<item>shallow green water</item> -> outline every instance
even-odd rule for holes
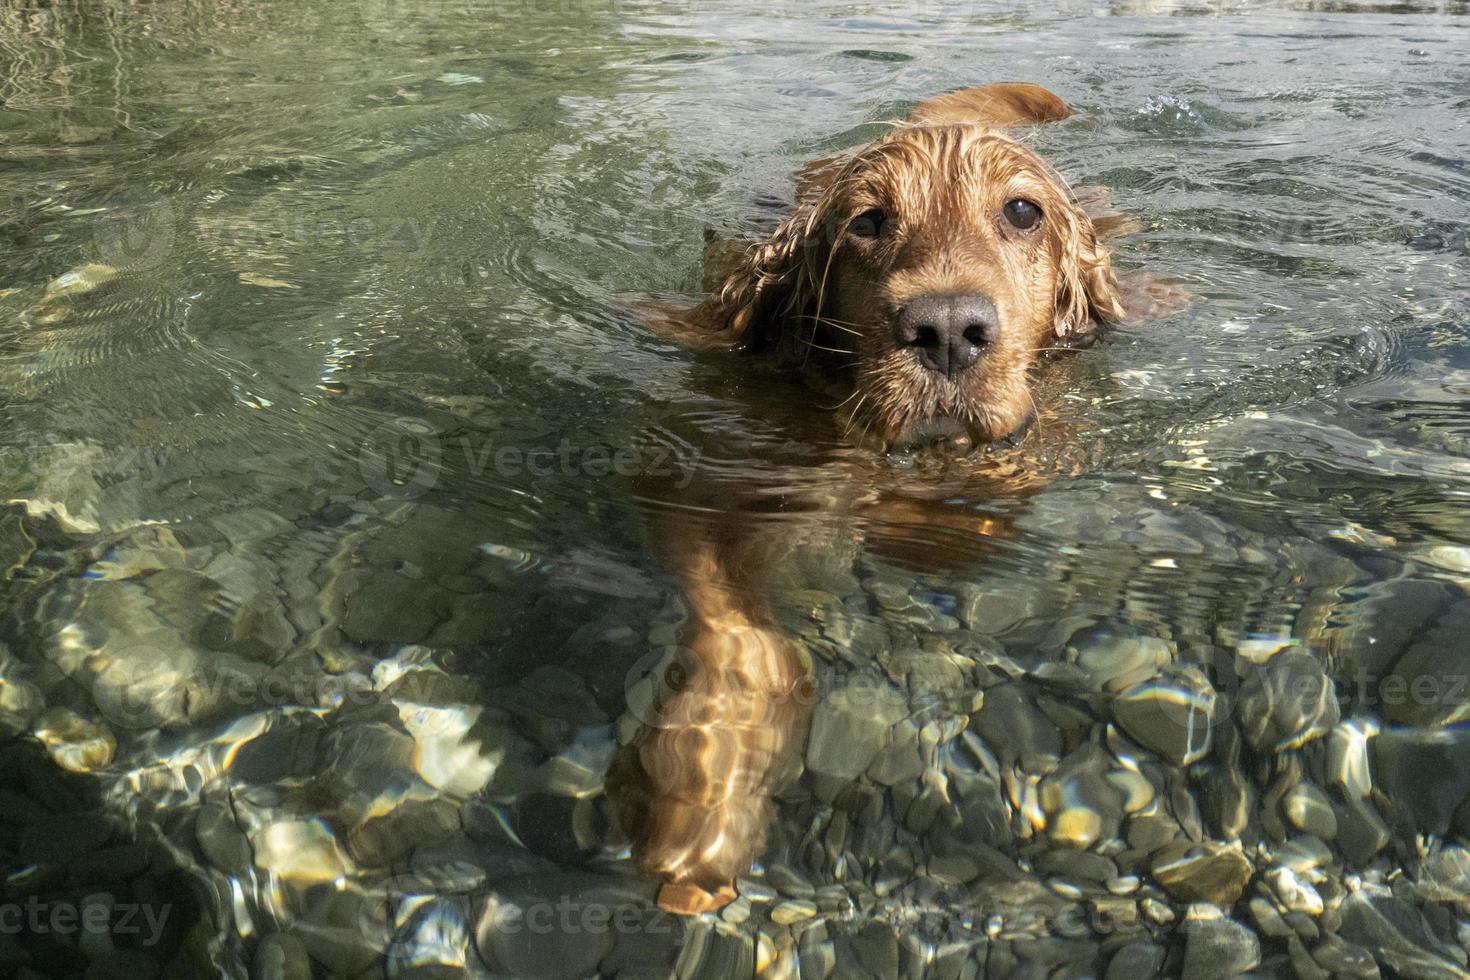
[[[679,956],[686,976],[823,974],[1090,975],[1130,943],[1168,950],[1167,971],[1184,970],[1191,902],[1118,823],[1123,803],[1087,795],[1105,772],[1141,772],[1178,841],[1240,843],[1253,883],[1226,913],[1248,928],[1266,972],[1289,977],[1294,948],[1252,912],[1288,840],[1324,839],[1329,857],[1300,872],[1326,896],[1320,930],[1411,976],[1354,903],[1398,901],[1429,925],[1402,942],[1465,970],[1465,796],[1470,467],[1470,9],[1464,3],[795,5],[489,0],[280,4],[224,1],[0,8],[0,501],[0,729],[26,773],[39,737],[79,798],[46,806],[113,814],[112,848],[150,844],[148,872],[106,871],[93,890],[194,910],[137,960],[246,976],[272,956],[310,957],[319,975],[458,975],[665,975]],[[1169,322],[1123,329],[1067,366],[1079,470],[1027,500],[963,501],[1010,529],[993,540],[840,519],[806,553],[777,559],[785,626],[813,655],[820,688],[841,703],[854,677],[873,677],[903,705],[895,714],[816,707],[811,735],[855,747],[800,745],[743,913],[687,921],[658,916],[611,820],[604,775],[639,718],[628,689],[679,619],[671,572],[645,535],[691,475],[792,482],[837,450],[813,395],[745,365],[671,349],[621,310],[620,294],[695,291],[704,232],[763,228],[800,161],[860,142],[926,95],[1001,78],[1043,82],[1082,112],[1033,141],[1075,186],[1104,184],[1145,229],[1116,245],[1117,262],[1184,278],[1196,304]],[[1119,675],[1146,709],[1175,702],[1182,668],[1211,688],[1213,746],[1187,766],[1121,720]],[[1338,715],[1296,734],[1271,729],[1270,652],[1295,644],[1332,681]],[[1113,827],[1085,845],[1110,861],[1135,925],[1099,927],[1098,895],[1057,827],[1082,811]],[[18,871],[75,860],[31,852],[44,817],[17,808],[0,839],[7,894],[76,902],[82,884],[33,886]],[[1389,838],[1370,850],[1282,815],[1309,783],[1338,816],[1372,807]],[[494,911],[569,900],[576,908],[635,909],[629,927],[509,929]],[[29,933],[16,941],[41,976],[77,976],[112,953],[46,951]],[[1360,800],[1332,752],[1365,731],[1375,794]],[[912,735],[917,771],[892,780],[866,761]],[[612,469],[620,457],[641,473],[667,465],[652,496]],[[1191,928],[1251,945],[1195,908]],[[1128,675],[1156,649],[1172,667]],[[975,831],[977,806],[1008,829]],[[925,559],[893,557],[918,535]]]

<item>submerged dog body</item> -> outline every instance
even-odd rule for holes
[[[1022,435],[1038,412],[1031,369],[1047,352],[1089,345],[1105,324],[1177,308],[1181,292],[1115,276],[1103,239],[1130,227],[1123,216],[1088,214],[1097,197],[1074,193],[1050,166],[1006,131],[1006,127],[1059,120],[1072,114],[1063,101],[1036,85],[1004,84],[964,90],[923,102],[888,134],[849,155],[810,163],[797,178],[797,207],[771,234],[735,256],[706,255],[707,267],[721,269],[720,283],[696,306],[640,304],[639,310],[657,333],[700,349],[751,352],[842,392],[837,412],[845,441],[861,450],[902,453],[936,442],[946,454]],[[774,773],[806,720],[807,657],[773,624],[760,565],[772,534],[790,536],[796,525],[751,520],[727,500],[717,516],[666,521],[660,542],[678,570],[689,610],[678,682],[637,749],[646,803],[633,828],[643,868],[665,882],[661,904],[688,913],[714,908],[733,897],[732,882],[759,854]],[[933,512],[911,497],[883,493],[874,468],[849,460],[820,493],[780,498],[783,517],[804,512],[895,514],[901,523],[924,523]],[[937,522],[979,537],[996,533],[985,518],[949,511]]]

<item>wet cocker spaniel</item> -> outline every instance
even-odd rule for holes
[[[693,307],[645,302],[637,310],[656,333],[701,349],[747,352],[814,377],[843,396],[836,410],[845,440],[874,459],[918,452],[967,453],[972,447],[1021,438],[1040,413],[1037,364],[1054,351],[1088,346],[1109,323],[1173,311],[1183,293],[1142,275],[1116,276],[1103,240],[1131,229],[1126,217],[1099,213],[1106,196],[1097,191],[1074,192],[1053,168],[1012,135],[1015,126],[1061,120],[1073,113],[1057,96],[1033,84],[997,84],[947,94],[922,103],[883,137],[846,155],[812,162],[798,175],[796,209],[764,240],[706,254],[709,295]],[[802,727],[811,699],[801,692],[811,676],[805,654],[776,628],[761,589],[757,537],[746,522],[706,520],[668,521],[662,544],[680,572],[690,616],[678,672],[637,750],[645,802],[632,827],[643,867],[664,881],[660,904],[683,913],[716,908],[733,896],[732,884],[759,854],[773,777]],[[912,505],[872,490],[873,479],[853,469],[832,484],[841,488],[824,499],[864,497],[869,507]]]

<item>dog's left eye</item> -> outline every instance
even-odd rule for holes
[[[865,238],[875,238],[880,236],[884,230],[888,220],[887,213],[877,207],[863,212],[857,216],[850,222],[849,229],[854,236]]]
[[[1005,203],[1003,211],[1007,221],[1018,230],[1028,231],[1034,229],[1042,219],[1042,211],[1037,205],[1030,201],[1022,199],[1014,199]]]

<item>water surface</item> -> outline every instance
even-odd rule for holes
[[[1464,285],[1470,249],[1470,6],[1447,3],[763,4],[483,1],[107,3],[0,8],[0,659],[0,762],[21,797],[0,834],[7,898],[175,909],[154,943],[115,927],[103,942],[23,931],[0,957],[56,978],[119,962],[137,975],[378,976],[705,976],[1076,975],[1252,967],[1277,977],[1349,970],[1359,956],[1398,976],[1465,976],[1470,899],[1466,632],[1470,627],[1470,305]],[[625,312],[621,295],[696,291],[705,228],[736,235],[768,226],[800,161],[868,140],[919,99],[960,86],[1016,78],[1044,83],[1081,111],[1033,142],[1076,186],[1106,184],[1144,231],[1116,244],[1117,263],[1182,277],[1197,298],[1182,317],[1125,329],[1066,364],[1070,473],[1029,498],[955,501],[1005,531],[990,536],[842,517],[768,571],[821,692],[776,798],[765,855],[722,915],[678,920],[656,910],[606,789],[643,721],[638,681],[677,638],[683,612],[670,566],[647,537],[693,471],[734,483],[798,481],[838,450],[814,395],[745,364],[672,349]]]

